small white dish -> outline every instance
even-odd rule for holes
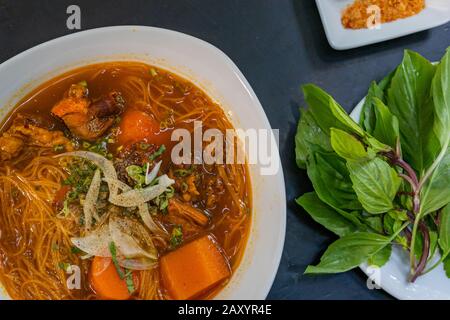
[[[329,44],[336,50],[344,50],[363,46],[388,40],[429,29],[442,25],[450,21],[450,0],[426,0],[426,8],[418,14],[404,19],[399,19],[392,22],[380,24],[379,29],[360,29],[356,30],[344,28],[341,22],[341,17],[343,10],[355,0],[316,0],[317,5]]]
[[[427,274],[421,276],[413,283],[408,282],[409,268],[409,256],[407,252],[398,247],[394,246],[390,259],[384,266],[376,271],[365,263],[359,266],[366,275],[377,281],[381,288],[397,299],[408,300],[450,300],[450,280],[446,275],[441,265]],[[365,98],[354,108],[350,115],[352,119],[358,122]]]
[[[250,128],[271,130],[270,124],[256,95],[243,75],[232,61],[221,51],[210,44],[196,38],[180,33],[159,28],[135,26],[118,26],[90,30],[66,36],[41,44],[14,57],[0,65],[0,120],[5,117],[21,97],[43,82],[71,69],[88,64],[106,61],[130,60],[141,61],[158,66],[187,78],[202,88],[227,111],[235,127],[245,130]],[[270,289],[276,274],[284,245],[286,222],[286,201],[284,179],[278,152],[274,154],[280,166],[276,174],[264,176],[260,175],[261,166],[257,164],[249,166],[252,186],[253,211],[251,229],[246,249],[240,265],[225,288],[217,295],[215,299],[265,299]],[[0,284],[0,299],[8,299],[6,293],[2,292]],[[270,138],[275,139],[273,133]]]

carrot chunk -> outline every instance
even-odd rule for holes
[[[92,262],[90,270],[90,281],[94,290],[100,299],[111,300],[126,300],[130,298],[130,293],[127,287],[126,280],[120,278],[118,273],[111,258],[103,257],[99,257],[95,256]]]
[[[228,262],[219,250],[218,245],[211,236],[207,235],[197,239],[170,253],[162,257],[160,261],[160,265],[162,278],[164,284],[172,298],[179,300],[198,298],[198,296],[230,276],[230,268]]]
[[[126,145],[141,141],[161,145],[170,141],[170,135],[166,132],[162,132],[160,128],[160,124],[148,114],[142,111],[136,110],[130,110],[125,112],[120,123],[120,129],[118,137],[119,144]]]

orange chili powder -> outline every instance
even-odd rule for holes
[[[383,23],[392,21],[403,18],[409,17],[417,14],[423,10],[425,6],[425,0],[356,0],[353,4],[349,5],[344,11],[342,15],[341,21],[344,27],[350,29],[356,29],[367,28],[367,22],[369,18],[373,13],[367,12],[367,8],[372,5],[377,5],[380,9],[380,22]]]

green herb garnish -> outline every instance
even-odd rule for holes
[[[158,208],[162,213],[165,213],[169,204],[169,200],[174,196],[175,191],[173,187],[171,186],[169,187],[168,187],[166,191],[154,199],[153,201]]]
[[[126,171],[129,177],[135,181],[136,183],[135,187],[137,188],[141,188],[145,183],[145,175],[146,173],[143,167],[135,165],[131,165],[127,167],[126,166]]]
[[[82,143],[82,147],[85,149],[89,149],[91,146],[92,145],[88,142],[84,141]]]
[[[161,145],[159,149],[151,155],[150,154],[149,160],[150,162],[153,161],[164,153],[166,149],[165,145]]]
[[[64,184],[72,187],[66,196],[64,203],[63,215],[66,216],[68,213],[68,205],[77,201],[80,199],[80,196],[86,194],[88,190],[92,180],[96,167],[94,164],[89,161],[82,159],[74,159],[68,166],[67,170],[69,174],[68,178],[64,180]]]
[[[133,274],[131,270],[127,270],[125,274],[125,277],[127,288],[130,294],[133,294],[135,290],[135,288],[133,278]]]
[[[139,144],[139,148],[142,150],[146,150],[152,145],[147,143],[142,142],[140,143]]]
[[[194,166],[191,166],[187,169],[178,169],[174,170],[174,175],[177,177],[186,177],[192,174],[194,170]]]
[[[62,210],[59,212],[59,216],[66,217],[70,214],[69,205],[69,201],[70,201],[67,197],[67,195],[65,199],[64,198],[63,206]]]
[[[65,146],[60,144],[55,145],[53,146],[53,150],[56,152],[60,152],[65,150]]]
[[[70,263],[63,262],[59,262],[58,265],[58,267],[62,270],[66,271],[67,272],[70,267]]]
[[[180,225],[173,227],[171,234],[170,241],[171,248],[176,248],[181,245],[183,241],[183,237],[182,226]]]
[[[114,242],[110,242],[109,247],[109,248],[111,255],[112,260],[120,279],[124,279],[125,277],[125,275],[123,271],[118,262],[117,258],[117,254],[116,247]]]
[[[71,248],[71,253],[74,254],[79,254],[83,253],[83,251],[77,247],[73,246]]]

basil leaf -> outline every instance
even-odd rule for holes
[[[320,199],[315,192],[306,193],[297,199],[296,198],[296,202],[317,222],[326,228],[334,233],[339,236],[343,236],[357,232],[359,230],[357,226],[349,220],[344,217],[337,211],[320,200]]]
[[[333,149],[337,154],[343,158],[357,161],[368,158],[368,154],[364,146],[356,137],[341,130],[335,128],[331,128],[331,145]]]
[[[443,263],[444,270],[446,274],[447,277],[450,278],[450,256],[446,258]]]
[[[360,202],[366,211],[370,213],[383,213],[393,208],[393,204],[392,202],[402,181],[395,170],[387,163],[379,158],[374,158],[374,159],[362,162],[348,161],[347,166],[349,170],[351,180],[353,184],[353,188],[357,195]]]
[[[430,243],[429,256],[430,258],[433,257],[436,251],[439,247],[438,240],[438,232],[436,231],[429,231],[430,239]]]
[[[333,127],[356,134],[362,137],[365,134],[361,127],[351,119],[343,108],[327,93],[318,87],[312,84],[302,86],[305,99],[309,107],[310,112],[318,124],[325,133],[329,134],[331,128]]]
[[[318,195],[321,200],[334,208],[354,210],[360,210],[362,207],[354,190],[353,189],[348,170],[344,160],[334,153],[315,152],[308,158],[307,165],[307,173]]]
[[[367,225],[372,229],[379,233],[384,233],[382,217],[381,215],[373,216],[372,214],[371,216],[365,217],[362,218],[363,222]]]
[[[365,132],[356,122],[354,122],[341,106],[329,95],[324,91],[315,85],[310,84],[303,86],[303,90],[305,99],[309,106],[309,110],[319,126],[327,135],[330,135],[331,128],[336,128],[361,137],[365,143],[371,147],[375,152],[382,151],[388,151],[389,147],[378,141]]]
[[[433,122],[433,105],[430,98],[430,92],[431,82],[435,72],[435,67],[427,60],[418,54],[410,51],[405,51],[404,57],[401,64],[397,69],[392,79],[390,87],[387,92],[387,104],[392,112],[399,120],[400,137],[405,160],[409,163],[420,173],[430,164],[439,150],[436,150],[436,138],[432,132]]]
[[[446,205],[442,210],[440,214],[439,231],[439,237],[438,242],[443,252],[443,255],[446,256],[450,253],[450,205]]]
[[[365,99],[362,109],[360,119],[360,124],[364,130],[370,134],[372,134],[375,127],[376,119],[375,112],[374,114],[373,98],[377,98],[386,103],[386,93],[387,89],[390,85],[393,75],[395,74],[395,70],[394,70],[377,84],[375,81],[372,82]]]
[[[306,167],[306,158],[312,151],[320,149],[326,151],[332,151],[330,143],[330,139],[318,125],[311,114],[311,112],[307,110],[301,110],[301,117],[297,127],[297,132],[295,136],[295,148],[296,162],[299,167],[305,169]]]
[[[383,100],[384,98],[384,94],[383,90],[379,87],[375,81],[373,81],[365,98],[361,113],[360,120],[360,124],[367,133],[373,134],[376,122],[376,116],[374,112],[373,99],[376,98]]]
[[[359,232],[358,233],[350,234],[339,239],[330,245],[321,258],[320,263],[316,266],[308,266],[305,272],[306,274],[317,273],[335,273],[348,271],[358,266],[376,254],[390,243],[390,238],[373,233]]]
[[[394,148],[396,147],[398,136],[399,138],[399,122],[396,116],[391,113],[386,105],[378,98],[374,98],[373,101],[374,107],[374,111],[376,120],[373,132],[372,133],[373,137],[381,142],[386,144]]]
[[[450,189],[449,185],[450,179],[450,149],[448,149],[446,154],[439,164],[433,172],[431,176],[425,184],[422,189],[421,196],[421,214],[425,215],[441,208],[446,205],[450,202]]]
[[[387,262],[390,258],[392,251],[392,245],[389,244],[383,248],[371,257],[367,261],[369,265],[381,267],[387,263]]]
[[[444,146],[447,139],[449,139],[450,131],[450,48],[449,48],[439,64],[432,82],[432,93],[434,105],[434,111],[435,113],[433,129],[442,146]]]

